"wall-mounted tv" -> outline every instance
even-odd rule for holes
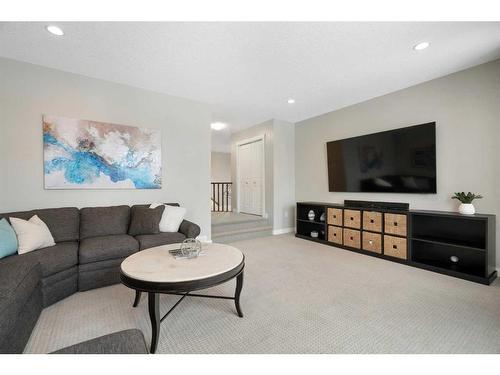
[[[330,192],[381,192],[404,193],[436,193],[436,126],[434,122],[413,126],[356,137],[327,142],[328,175]]]

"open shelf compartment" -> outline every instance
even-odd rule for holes
[[[308,237],[312,239],[321,240],[325,240],[326,236],[325,238],[326,230],[325,225],[320,225],[316,223],[310,222],[309,222],[302,221],[298,222],[297,230],[297,234],[299,235]],[[312,237],[311,234],[312,230],[318,232],[318,237],[316,238]]]
[[[412,253],[411,260],[416,263],[439,268],[443,270],[456,272],[477,277],[486,277],[485,257],[487,253],[466,247],[450,246],[440,243],[436,243],[412,240]]]
[[[323,206],[316,205],[302,204],[298,204],[297,207],[297,219],[303,221],[310,221],[308,215],[311,210],[315,213],[315,217],[313,221],[318,223],[319,221],[320,223],[320,218],[325,212],[325,207]]]
[[[430,242],[455,245],[485,250],[487,245],[486,242],[486,229],[487,223],[485,220],[465,219],[454,217],[428,215],[419,214],[414,214],[412,217],[412,238]]]

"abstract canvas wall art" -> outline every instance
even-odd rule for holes
[[[44,167],[45,189],[161,189],[161,132],[156,129],[149,129],[92,121],[75,119],[53,116],[43,116]]]

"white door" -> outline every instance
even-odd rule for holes
[[[263,140],[262,139],[249,143],[243,144],[238,146],[238,158],[239,194],[240,212],[249,214],[262,215],[263,207],[262,203],[263,197]]]

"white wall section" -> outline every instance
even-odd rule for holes
[[[340,203],[346,199],[409,202],[412,209],[457,210],[458,202],[450,199],[454,191],[470,191],[482,194],[485,198],[474,202],[479,213],[500,214],[500,200],[498,193],[500,189],[500,147],[500,60],[491,62],[329,113],[300,122],[296,125],[295,174],[297,201],[311,200]],[[434,121],[436,122],[437,152],[437,194],[348,193],[329,193],[328,188],[326,142],[366,134]],[[500,237],[500,220],[497,219],[497,245]],[[497,254],[497,265],[500,260]]]
[[[81,207],[156,202],[178,202],[188,209],[187,218],[202,226],[202,235],[210,237],[210,124],[212,116],[208,106],[197,102],[33,65],[0,58],[0,137],[1,141],[0,176],[0,212],[50,207],[73,206]],[[43,190],[43,161],[42,114],[48,114],[150,128],[157,128],[162,130],[162,188],[157,190]]]

